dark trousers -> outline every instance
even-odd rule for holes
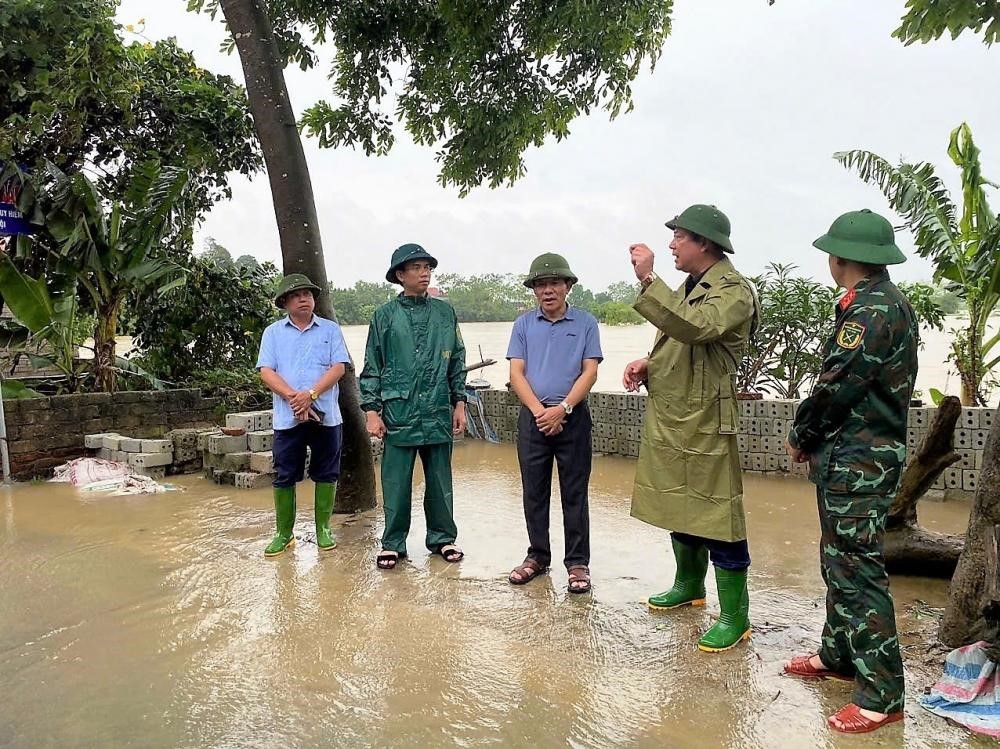
[[[311,451],[309,475],[314,482],[334,483],[338,481],[341,469],[342,435],[342,425],[330,427],[322,425],[314,421],[307,421],[288,429],[274,430],[272,452],[275,474],[273,486],[277,488],[291,487],[303,480],[307,446]]]
[[[593,423],[586,404],[579,404],[567,418],[560,433],[549,438],[540,432],[530,411],[523,405],[519,413],[517,448],[522,484],[524,511],[529,540],[528,557],[547,567],[551,562],[549,528],[553,459],[557,465],[564,522],[565,548],[565,566],[589,565],[590,552],[588,491],[592,460],[591,432]]]
[[[702,546],[707,547],[711,561],[715,567],[735,571],[742,571],[749,568],[751,561],[748,548],[748,543],[746,539],[732,542],[706,538],[678,532],[670,532],[673,538],[686,546],[696,548]]]

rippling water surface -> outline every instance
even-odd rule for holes
[[[562,568],[521,588],[507,585],[506,572],[523,558],[525,541],[516,458],[512,446],[465,442],[456,446],[456,513],[467,560],[451,566],[422,548],[423,522],[417,505],[407,561],[391,574],[375,570],[379,514],[334,517],[340,546],[320,559],[312,538],[311,484],[300,486],[298,534],[302,539],[288,554],[271,561],[261,555],[274,523],[269,492],[220,488],[196,477],[181,477],[182,493],[134,497],[85,496],[64,485],[28,484],[0,490],[0,747],[469,747],[473,746],[610,747],[987,746],[919,709],[915,702],[926,682],[908,672],[907,722],[869,738],[833,737],[823,719],[849,699],[849,689],[839,684],[804,684],[779,676],[782,659],[816,645],[823,618],[814,499],[808,484],[786,479],[747,478],[752,555],[751,601],[755,633],[749,646],[714,656],[696,652],[693,642],[719,609],[712,589],[706,608],[654,616],[642,605],[645,596],[669,586],[673,571],[665,533],[628,518],[632,460],[597,457],[592,485],[593,595],[570,596]],[[893,581],[902,631],[912,630],[914,601],[942,607],[947,589],[943,581],[898,578]],[[928,503],[921,509],[923,523],[938,530],[960,530],[967,520],[968,503]],[[560,514],[553,509],[554,552],[561,555]]]

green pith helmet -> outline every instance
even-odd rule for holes
[[[868,209],[844,213],[834,221],[828,232],[814,241],[813,246],[829,254],[848,260],[875,265],[887,265],[905,262],[906,257],[894,242],[894,231],[889,221],[880,215]]]
[[[713,205],[696,204],[686,208],[683,212],[665,224],[672,230],[679,228],[691,232],[711,241],[728,253],[734,252],[730,239],[731,225],[728,217]]]
[[[311,282],[309,278],[303,274],[291,274],[283,277],[276,292],[274,302],[277,307],[284,308],[284,297],[290,293],[296,291],[303,289],[309,289],[313,291],[314,297],[321,292],[320,288]]]
[[[397,270],[399,270],[408,262],[420,260],[427,260],[430,264],[432,269],[437,267],[438,261],[428,253],[419,245],[412,243],[408,243],[397,248],[393,253],[391,260],[391,266],[385,275],[388,282],[402,285],[395,275]]]
[[[577,276],[573,273],[564,257],[554,253],[546,253],[537,257],[532,261],[529,272],[522,284],[532,289],[535,281],[546,278],[558,278],[567,280],[575,284],[578,280]]]

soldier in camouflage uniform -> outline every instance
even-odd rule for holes
[[[857,734],[903,719],[903,669],[882,546],[887,515],[900,479],[906,451],[906,417],[917,371],[917,325],[910,303],[890,280],[885,266],[906,260],[896,245],[890,222],[867,209],[840,216],[814,246],[830,254],[830,269],[836,283],[847,290],[837,303],[835,332],[826,345],[824,367],[810,397],[800,405],[787,443],[793,460],[810,463],[810,480],[816,484],[821,531],[821,572],[828,589],[826,621],[818,654],[797,657],[785,665],[786,674],[807,678],[839,678],[855,681],[854,701],[827,719],[832,729]]]

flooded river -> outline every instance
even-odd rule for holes
[[[621,377],[627,363],[645,355],[651,347],[655,336],[655,329],[649,322],[640,325],[620,326],[600,325],[601,342],[605,359],[598,370],[598,379],[594,388],[595,392],[623,392]],[[947,362],[954,335],[949,331],[953,328],[961,328],[966,321],[957,317],[948,317],[943,332],[927,328],[921,332],[923,346],[919,353],[919,368],[916,385],[926,403],[930,406],[929,389],[936,388],[947,394],[959,395],[961,381]],[[497,364],[477,371],[468,376],[486,379],[494,388],[503,388],[508,380],[508,366],[505,357],[512,327],[511,322],[490,322],[486,323],[463,323],[461,327],[467,350],[466,358],[469,365],[480,360],[480,356],[497,360]],[[345,339],[351,354],[360,365],[364,355],[367,333],[367,325],[344,326]],[[1000,330],[1000,317],[994,317],[987,328],[994,333]],[[1000,390],[995,390],[988,397],[993,404],[1000,395]]]
[[[915,700],[933,678],[914,666],[925,646],[911,633],[927,626],[928,609],[945,604],[946,582],[911,578],[893,579],[907,661],[907,720],[869,737],[841,737],[828,732],[823,718],[850,699],[850,687],[834,682],[810,685],[780,676],[782,660],[816,646],[823,618],[814,497],[808,484],[788,479],[748,477],[753,637],[748,646],[715,656],[697,652],[694,641],[719,608],[711,585],[706,608],[654,616],[642,605],[645,596],[669,586],[673,570],[665,533],[628,518],[628,497],[634,461],[612,457],[596,458],[591,508],[594,590],[590,596],[569,596],[562,568],[524,587],[510,587],[505,575],[523,556],[526,545],[514,448],[467,441],[456,446],[456,513],[467,560],[452,566],[422,550],[422,518],[415,512],[409,559],[389,574],[375,569],[379,515],[335,516],[340,547],[320,559],[311,537],[311,500],[300,500],[299,545],[273,561],[261,556],[274,524],[270,493],[218,487],[194,476],[179,478],[184,491],[165,495],[122,497],[81,495],[66,485],[29,484],[0,488],[0,659],[0,746],[5,747],[513,747],[965,747],[988,745],[918,708]],[[965,527],[969,504],[926,502],[920,513],[925,526],[957,532]],[[554,552],[562,549],[558,509],[553,509]]]

